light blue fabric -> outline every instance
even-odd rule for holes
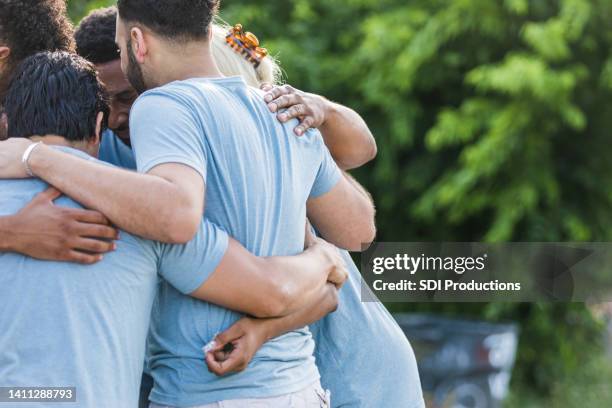
[[[13,253],[0,253],[0,328],[0,386],[21,387],[76,387],[77,403],[69,406],[88,408],[137,407],[150,315],[160,275],[185,293],[189,293],[201,285],[217,266],[227,249],[227,235],[204,220],[195,240],[184,246],[170,246],[143,240],[122,232],[116,251],[106,254],[102,262],[89,266],[70,263],[40,261]],[[48,186],[39,179],[22,180],[0,180],[0,216],[14,214]],[[64,196],[55,201],[58,206],[80,208],[77,204]],[[62,149],[85,158],[86,154],[70,149]],[[19,404],[24,407],[45,406],[50,404]]]
[[[316,364],[320,372],[323,386],[332,390],[332,407],[423,407],[421,387],[414,354],[409,343],[393,318],[381,303],[361,303],[360,273],[349,253],[342,249],[341,253],[350,271],[350,279],[340,292],[340,304],[338,310],[310,327],[316,344],[315,352]],[[119,166],[127,160],[123,159],[125,145],[118,140],[110,146],[121,148],[119,152],[108,152],[99,158]],[[394,372],[393,379],[387,377],[387,372]],[[129,154],[134,162],[132,150],[128,149]]]
[[[198,79],[174,82],[142,94],[132,108],[130,120],[131,136],[139,171],[145,172],[162,163],[181,163],[195,169],[206,182],[206,217],[225,230],[253,253],[260,256],[299,254],[303,248],[307,198],[325,193],[338,183],[341,175],[317,131],[311,131],[300,139],[293,135],[294,122],[283,126],[268,110],[261,91],[246,86],[241,78]],[[183,407],[206,404],[228,399],[271,397],[299,391],[320,379],[313,356],[314,343],[308,328],[297,330],[266,343],[257,353],[246,371],[220,378],[209,372],[203,362],[202,347],[218,333],[228,328],[242,316],[238,313],[210,304],[193,301],[163,282],[154,309],[151,332],[149,366],[155,381],[151,400],[157,404]]]
[[[120,167],[132,170],[136,170],[136,162],[131,148],[121,141],[121,140],[112,130],[108,129],[102,133],[100,144],[99,157],[100,160],[114,165]]]
[[[310,326],[316,346],[315,355],[321,375],[322,386],[331,391],[332,407],[353,408],[385,407],[402,408],[425,408],[422,391],[414,353],[403,332],[383,304],[377,302],[367,303],[361,302],[361,274],[348,252],[342,250],[342,255],[349,270],[349,279],[340,291],[338,310]],[[373,299],[374,295],[370,294],[367,299]]]

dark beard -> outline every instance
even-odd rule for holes
[[[147,90],[148,88],[145,83],[143,74],[142,69],[136,60],[135,56],[133,51],[131,38],[127,41],[128,55],[128,63],[126,76],[132,87],[136,90],[138,94],[141,94]]]

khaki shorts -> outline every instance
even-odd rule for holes
[[[329,391],[324,391],[318,381],[312,385],[301,391],[277,397],[267,398],[254,398],[222,401],[210,404],[192,407],[190,408],[331,408],[330,395]],[[173,407],[158,405],[152,402],[149,408],[173,408]]]

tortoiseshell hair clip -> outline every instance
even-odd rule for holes
[[[242,55],[257,68],[263,59],[268,56],[268,50],[265,48],[259,47],[260,44],[258,38],[253,33],[244,31],[241,24],[236,24],[229,32],[226,37],[226,41],[234,50]]]

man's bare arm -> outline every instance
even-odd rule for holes
[[[115,225],[121,229],[145,238],[170,243],[185,243],[192,239],[197,230],[203,213],[204,193],[204,181],[197,171],[185,165],[169,163],[155,167],[147,174],[139,174],[79,158],[41,144],[35,149],[30,157],[29,164],[34,174],[47,182],[86,207],[96,210],[102,213]],[[11,143],[12,139],[2,143]]]
[[[315,128],[319,129],[332,156],[341,169],[346,170],[357,168],[374,159],[377,153],[376,141],[366,123],[357,112],[349,108],[330,101],[321,96],[300,91],[288,85],[277,87],[266,85],[261,88],[267,92],[264,98],[272,112],[277,113],[278,120],[284,123],[292,119],[297,119],[301,122],[295,129],[296,135],[301,136],[310,128]]]
[[[334,285],[328,284],[319,291],[318,297],[313,297],[311,302],[292,314],[279,318],[258,319],[247,317],[243,318],[215,338],[215,348],[206,354],[206,362],[210,371],[220,376],[245,370],[255,354],[265,342],[286,333],[306,326],[319,320],[336,309],[338,305],[338,290]],[[231,343],[231,352],[222,351]]]
[[[344,173],[342,178],[331,191],[318,197],[309,199],[307,205],[309,220],[325,240],[342,248],[352,251],[362,251],[364,244],[368,245],[374,240],[376,233],[374,204],[370,196],[358,182],[348,174]]]
[[[336,248],[320,239],[302,254],[294,256],[261,258],[250,253],[237,242],[230,239],[228,249],[219,266],[200,288],[193,292],[190,296],[233,310],[261,318],[285,316],[291,314],[320,297],[320,293],[329,281],[339,286],[349,277],[345,265]]]

